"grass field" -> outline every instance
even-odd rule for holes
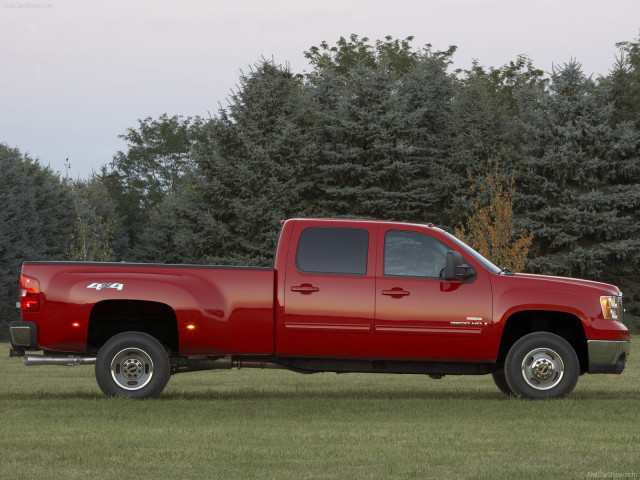
[[[490,376],[446,377],[440,381],[417,375],[329,374],[302,375],[285,371],[238,370],[189,373],[174,376],[159,400],[104,399],[95,382],[92,367],[24,367],[20,359],[8,358],[8,345],[0,345],[0,478],[5,479],[207,479],[305,479],[468,478],[487,479],[602,478],[607,475],[627,474],[627,478],[640,478],[640,354],[632,355],[623,375],[583,375],[570,399],[555,401],[523,401],[507,398],[496,389]]]

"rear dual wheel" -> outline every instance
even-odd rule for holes
[[[147,334],[139,332],[125,332],[112,337],[100,350],[97,357],[95,368],[95,372],[97,383],[106,396],[123,396],[140,399],[156,397],[162,392],[170,377],[170,365],[168,356],[163,346],[153,337]]]
[[[545,399],[562,398],[569,394],[575,388],[580,372],[579,362],[573,347],[563,338],[557,335],[546,332],[534,332],[521,338],[512,346],[507,355],[504,366],[504,375],[508,389],[515,396],[528,399]]]

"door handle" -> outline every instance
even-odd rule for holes
[[[314,286],[306,283],[298,286],[292,286],[290,291],[299,292],[304,294],[308,294],[319,291],[319,288]]]
[[[405,290],[397,287],[390,290],[383,290],[382,293],[383,295],[396,296],[406,296],[410,295],[410,292]]]

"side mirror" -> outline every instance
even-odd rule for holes
[[[464,263],[461,254],[455,251],[448,251],[446,255],[445,280],[450,281],[463,281],[475,279],[477,273],[472,266]]]

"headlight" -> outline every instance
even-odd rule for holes
[[[619,321],[622,321],[622,315],[623,311],[622,304],[622,297],[614,296],[601,296],[600,300],[603,316],[606,319],[611,319]]]

